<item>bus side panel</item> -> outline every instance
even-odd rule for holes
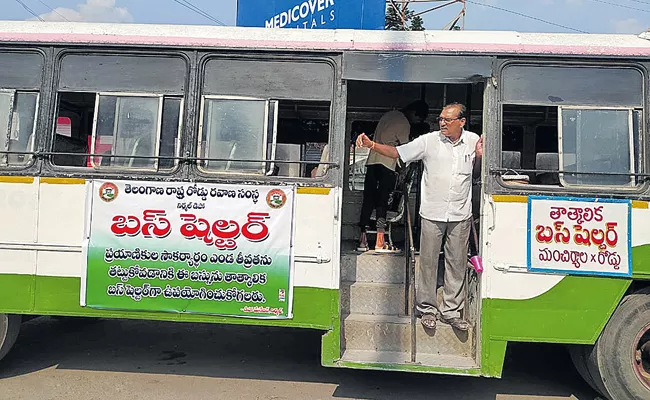
[[[293,302],[293,318],[289,320],[261,320],[203,315],[154,312],[135,312],[92,309],[79,305],[85,264],[82,251],[86,202],[86,182],[80,179],[30,178],[32,183],[1,183],[2,217],[11,222],[17,217],[6,211],[10,193],[16,193],[24,210],[22,221],[13,221],[19,234],[13,235],[7,224],[0,227],[0,290],[0,312],[45,315],[62,315],[218,323],[303,327],[331,331],[338,323],[338,237],[335,233],[334,216],[337,190],[300,190],[296,198],[295,263]]]
[[[0,232],[0,306],[4,312],[19,313],[33,308],[34,285],[34,277],[36,270],[36,250],[32,247],[36,240],[36,232],[35,228],[37,211],[38,193],[38,183],[32,177],[0,177]]]
[[[483,368],[488,375],[500,374],[498,361],[500,345],[509,341],[578,344],[593,344],[596,340],[632,282],[630,279],[593,276],[532,273],[527,271],[527,205],[525,196],[491,196],[485,201],[491,204],[486,209],[484,232],[487,244],[484,259],[482,316]],[[490,353],[492,346],[498,346],[496,353]],[[639,216],[634,209],[633,220]]]

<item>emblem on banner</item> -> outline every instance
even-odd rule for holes
[[[108,182],[101,185],[99,189],[99,197],[105,202],[111,202],[117,198],[118,194],[118,189],[116,185]]]
[[[279,209],[285,205],[287,199],[286,195],[283,190],[277,189],[273,189],[268,192],[266,198],[267,204],[274,209]]]

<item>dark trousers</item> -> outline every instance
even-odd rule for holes
[[[395,189],[396,180],[397,176],[395,172],[380,164],[374,164],[366,166],[366,173],[364,183],[363,200],[359,225],[362,232],[366,232],[367,226],[370,225],[370,220],[373,209],[376,209],[377,232],[385,232],[387,209],[391,192]]]

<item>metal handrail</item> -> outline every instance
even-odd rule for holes
[[[406,256],[406,280],[407,284],[405,290],[405,298],[406,302],[405,307],[408,315],[410,312],[410,348],[411,362],[415,364],[417,351],[416,334],[416,321],[415,276],[415,268],[416,264],[415,249],[413,238],[413,231],[411,219],[411,213],[409,205],[409,194],[407,190],[408,185],[404,185],[403,192],[407,224],[407,242],[408,252]]]

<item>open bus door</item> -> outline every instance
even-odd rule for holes
[[[364,167],[356,160],[365,158],[364,150],[350,146],[351,163],[344,188],[341,275],[341,358],[337,365],[402,370],[416,369],[431,372],[453,369],[476,375],[480,374],[480,286],[479,277],[468,262],[466,281],[466,306],[463,315],[471,321],[471,328],[465,332],[454,330],[451,326],[440,323],[434,332],[426,332],[418,319],[413,318],[412,261],[419,262],[419,245],[409,252],[412,242],[418,244],[420,167],[405,185],[397,187],[392,196],[399,199],[387,215],[386,242],[390,241],[403,251],[397,254],[374,254],[372,228],[368,231],[369,252],[360,252],[356,249],[359,238],[358,222],[363,195]],[[395,55],[391,57],[365,54],[349,54],[344,57],[344,70],[347,74],[347,141],[352,144],[360,133],[372,134],[374,127],[385,112],[403,107],[414,100],[423,99],[429,104],[428,122],[431,131],[439,129],[436,119],[444,105],[454,102],[465,104],[467,108],[467,122],[465,129],[481,134],[485,123],[484,99],[491,95],[484,91],[486,77],[491,76],[491,62],[489,58],[456,57]],[[481,182],[477,179],[474,191],[474,216],[480,216]],[[437,286],[442,284],[444,259],[441,253]],[[396,196],[405,186],[407,195]],[[439,286],[437,296],[443,295]]]

